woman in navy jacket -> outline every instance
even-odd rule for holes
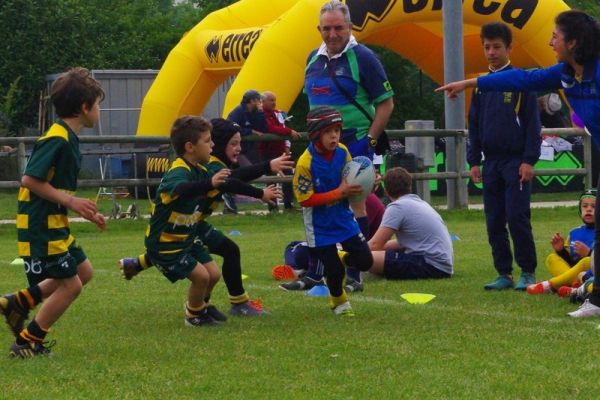
[[[558,64],[547,68],[528,71],[515,69],[461,81],[453,82],[436,89],[436,91],[446,91],[449,98],[454,98],[467,87],[477,87],[482,91],[503,91],[514,90],[533,91],[563,89],[566,96],[575,113],[582,119],[595,144],[600,148],[600,25],[596,19],[581,11],[570,10],[560,13],[555,19],[555,27],[549,44],[555,52]],[[600,315],[600,273],[595,278],[593,291],[590,296],[578,310],[568,314],[572,317],[584,317]],[[595,265],[600,265],[600,213],[596,213],[596,236],[594,258]],[[598,198],[595,207],[600,207]]]

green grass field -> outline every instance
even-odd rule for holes
[[[242,234],[233,238],[241,247],[246,289],[253,298],[261,298],[272,315],[256,319],[231,318],[218,328],[190,328],[183,325],[183,308],[187,283],[171,284],[155,270],[146,271],[128,283],[120,277],[116,262],[119,258],[138,254],[142,250],[145,221],[110,220],[106,232],[99,234],[90,223],[73,224],[73,231],[95,266],[96,275],[77,301],[53,328],[48,338],[57,340],[52,357],[27,360],[2,359],[1,398],[52,398],[125,399],[172,398],[182,399],[213,398],[277,399],[286,398],[328,399],[459,398],[597,398],[595,374],[600,366],[597,344],[600,319],[573,320],[564,315],[575,307],[557,296],[533,296],[513,291],[486,293],[481,286],[495,277],[481,211],[442,212],[451,232],[461,239],[455,242],[456,274],[451,280],[402,282],[368,281],[364,293],[350,295],[356,316],[353,320],[333,316],[325,299],[280,291],[270,274],[271,267],[282,262],[283,249],[289,241],[304,237],[300,214],[212,217],[212,222],[226,234],[236,229]],[[575,208],[533,209],[533,222],[539,259],[538,278],[549,277],[542,262],[549,249],[550,232],[565,231],[579,222]],[[0,292],[8,292],[25,285],[21,267],[9,266],[16,253],[14,225],[0,225]],[[408,305],[399,296],[409,291],[437,294],[435,301],[425,305]],[[221,281],[213,294],[214,304],[227,311],[227,293]],[[0,329],[0,351],[7,351],[13,339],[6,328]]]

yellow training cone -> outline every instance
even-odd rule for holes
[[[411,304],[425,304],[434,299],[436,296],[432,294],[418,293],[406,293],[401,295],[401,299],[402,298],[406,301]]]

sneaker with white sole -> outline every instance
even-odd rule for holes
[[[600,307],[593,304],[587,298],[582,305],[575,311],[568,313],[569,316],[575,318],[582,318],[596,316],[600,316]]]
[[[352,308],[350,303],[347,301],[333,308],[332,309],[332,310],[336,316],[337,315],[345,317],[354,317],[355,315]]]
[[[215,320],[206,310],[200,314],[192,317],[186,316],[184,321],[186,326],[200,327],[201,326],[215,326],[219,325],[223,322]]]
[[[142,269],[140,265],[139,261],[137,257],[133,258],[124,258],[119,260],[118,263],[119,267],[121,270],[122,275],[126,280],[130,280],[139,273]]]
[[[347,293],[361,292],[364,291],[364,285],[363,283],[351,278],[347,278],[345,283],[344,288]]]

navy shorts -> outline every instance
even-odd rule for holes
[[[391,280],[398,279],[408,280],[411,279],[432,279],[449,278],[451,275],[427,263],[423,255],[413,254],[408,254],[402,251],[390,250],[385,251],[384,266],[384,277]]]
[[[24,267],[29,286],[37,285],[44,280],[49,278],[60,279],[65,279],[76,275],[78,266],[86,260],[87,256],[76,240],[69,246],[67,253],[39,258],[23,257],[24,263]]]

